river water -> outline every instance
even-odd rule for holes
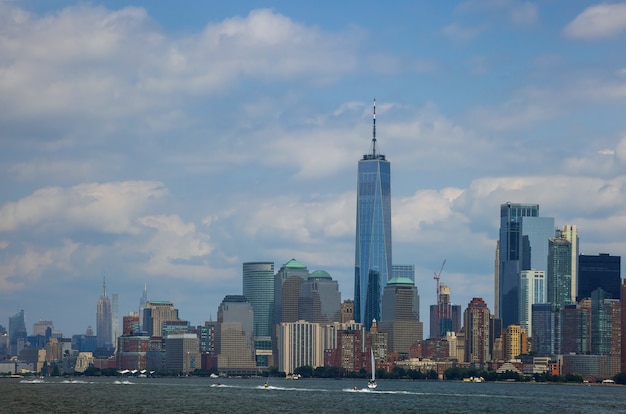
[[[265,388],[263,379],[215,379],[185,378],[129,379],[125,380],[113,378],[79,379],[48,378],[35,384],[22,379],[0,379],[0,413],[262,413],[506,413],[626,413],[626,387],[613,385],[584,385],[505,383],[488,383],[380,381],[377,389],[368,391],[365,380],[303,380],[269,379]]]

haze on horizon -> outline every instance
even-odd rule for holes
[[[119,315],[137,310],[145,283],[149,299],[173,301],[183,318],[195,325],[216,316],[218,305],[226,294],[240,294],[242,262],[274,260],[276,269],[294,257],[313,271],[326,269],[339,284],[343,300],[353,296],[357,162],[370,148],[372,99],[377,98],[377,145],[391,163],[393,263],[415,265],[424,329],[428,333],[428,306],[436,301],[433,275],[447,259],[440,280],[451,288],[452,301],[464,309],[472,297],[483,297],[493,312],[493,272],[501,202],[539,203],[541,216],[555,217],[555,225],[576,224],[580,235],[580,253],[621,255],[626,249],[626,40],[626,2],[482,0],[442,2],[317,2],[313,4],[287,1],[187,2],[184,9],[165,2],[0,0],[0,324],[7,326],[9,316],[24,308],[27,328],[40,319],[51,320],[67,337],[95,326],[96,303],[106,274],[108,294],[119,293]]]

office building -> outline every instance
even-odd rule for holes
[[[143,329],[152,337],[161,337],[163,336],[162,332],[163,322],[170,321],[174,321],[178,320],[178,309],[175,309],[173,303],[170,301],[147,301],[145,305],[144,312],[142,316],[143,322]]]
[[[96,328],[97,346],[104,348],[113,348],[112,335],[112,313],[111,302],[106,293],[106,283],[103,278],[103,293],[97,303]]]
[[[323,324],[328,324],[341,321],[341,294],[339,291],[338,282],[333,280],[331,276],[328,272],[322,270],[318,270],[311,273],[306,280],[302,281],[299,302],[299,320],[305,320],[311,322]]]
[[[180,372],[187,374],[201,368],[201,358],[199,350],[199,340],[196,334],[177,334],[169,335],[166,340],[165,361],[165,369],[173,371]]]
[[[339,322],[346,323],[352,321],[354,321],[354,301],[349,299],[342,301],[341,308],[341,321]]]
[[[520,272],[520,299],[519,303],[520,309],[519,313],[520,317],[520,326],[528,333],[532,333],[532,305],[537,304],[546,303],[547,295],[546,289],[545,272],[537,270],[524,270]]]
[[[504,361],[509,361],[513,359],[516,359],[521,355],[528,353],[528,340],[526,330],[519,325],[509,325],[505,330],[502,337],[503,349],[503,357]]]
[[[392,271],[391,278],[408,278],[415,282],[415,267],[416,266],[412,265],[392,264]]]
[[[599,288],[592,292],[591,299],[591,354],[615,357],[619,360],[621,349],[621,317],[620,313],[621,309],[620,301],[617,299],[611,299],[610,294]]]
[[[273,322],[274,304],[274,262],[247,262],[243,264],[243,294],[249,302],[254,312],[254,336],[268,337],[271,336],[271,330]]]
[[[389,161],[377,150],[375,108],[374,104],[373,129],[373,134],[370,153],[364,155],[358,164],[355,257],[355,282],[354,291],[355,313],[355,321],[362,322],[369,330],[372,320],[380,320],[382,296],[383,290],[392,273],[391,195],[390,186],[391,177]]]
[[[499,281],[497,285],[498,295],[496,307],[499,311],[499,316],[504,327],[519,323],[519,274],[522,269],[520,260],[521,242],[523,242],[521,223],[523,217],[539,217],[539,205],[535,204],[509,203],[501,204],[500,212],[499,251],[497,255],[499,259],[499,269],[498,273]]]
[[[547,278],[547,301],[552,304],[553,309],[558,310],[562,309],[567,305],[571,303],[571,249],[572,247],[570,242],[563,238],[550,238],[549,242]]]
[[[218,316],[215,328],[215,351],[217,355],[217,366],[220,371],[238,374],[248,374],[257,372],[257,366],[254,345],[254,312],[252,306],[244,295],[227,295],[223,300],[218,309]]]
[[[9,317],[9,351],[10,355],[15,356],[19,355],[25,345],[27,338],[27,333],[26,329],[25,320],[24,310],[20,310],[19,312],[14,315]]]
[[[302,282],[308,278],[309,272],[306,266],[295,259],[291,259],[281,267],[275,276],[274,283],[274,298],[275,302],[274,313],[274,324],[285,322],[296,322],[299,318],[299,301]]]
[[[304,366],[310,366],[314,368],[324,365],[323,329],[320,324],[303,321],[287,322],[279,324],[277,328],[277,340],[279,352],[278,365],[278,370],[287,374],[292,374],[296,368]]]
[[[576,303],[576,299],[578,290],[578,268],[579,246],[579,237],[576,225],[566,225],[561,228],[559,236],[570,242],[572,255],[571,260],[571,289],[570,287],[571,294],[570,303]]]
[[[621,256],[612,256],[608,254],[590,255],[579,254],[578,271],[578,300],[591,297],[592,292],[598,288],[601,288],[608,293],[610,299],[620,299],[621,271]]]
[[[551,217],[542,217],[522,216],[520,219],[520,239],[519,243],[520,251],[520,270],[547,270],[548,240],[555,237],[555,220]]]
[[[378,326],[379,331],[388,334],[388,344],[390,352],[395,352],[407,354],[414,343],[423,339],[423,325],[420,321],[419,312],[419,297],[417,289],[413,281],[408,278],[393,278],[385,285],[382,301],[382,316]]]

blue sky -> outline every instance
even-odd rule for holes
[[[483,297],[493,311],[493,266],[501,202],[539,203],[541,216],[554,217],[557,225],[576,224],[580,231],[580,253],[622,255],[626,247],[626,37],[626,2],[478,0],[460,1],[336,2],[250,1],[228,2],[188,1],[177,7],[170,2],[0,1],[0,325],[20,309],[25,309],[29,329],[38,319],[51,319],[68,336],[95,325],[96,304],[105,274],[108,293],[118,292],[120,316],[136,310],[145,282],[152,300],[173,300],[183,318],[196,325],[214,316],[224,295],[241,293],[241,263],[248,261],[274,261],[277,268],[294,257],[313,270],[326,269],[339,283],[343,299],[353,297],[356,168],[359,158],[370,149],[372,99],[377,99],[377,139],[392,166],[393,263],[415,265],[423,321],[428,325],[428,306],[435,301],[434,272],[447,260],[440,280],[451,288],[453,302],[465,308],[473,296]]]

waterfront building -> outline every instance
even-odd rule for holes
[[[143,335],[130,335],[124,334],[118,338],[116,357],[117,370],[136,370],[140,371],[148,368],[147,359],[147,354],[150,344],[150,337],[145,334],[145,331]]]
[[[522,269],[520,253],[522,247],[519,243],[523,242],[521,223],[523,217],[539,217],[539,204],[524,204],[508,202],[500,205],[499,251],[497,255],[499,262],[498,276],[499,280],[497,286],[498,294],[496,307],[499,311],[498,317],[502,320],[503,327],[519,323],[519,274]]]
[[[383,290],[392,273],[391,194],[390,187],[391,177],[389,160],[377,150],[375,107],[374,103],[373,126],[373,134],[370,153],[364,155],[358,164],[356,227],[355,254],[355,283],[354,287],[355,321],[363,323],[369,330],[372,320],[380,320]]]
[[[328,272],[322,270],[318,270],[311,273],[306,280],[302,282],[300,291],[299,304],[298,319],[323,324],[328,324],[341,321],[341,294],[339,291],[338,282],[333,280]]]
[[[162,326],[164,321],[174,321],[178,320],[178,309],[175,309],[173,303],[170,301],[147,301],[145,305],[144,312],[142,316],[143,322],[143,329],[152,337],[162,337]]]
[[[520,273],[520,297],[519,304],[520,308],[519,312],[520,318],[520,325],[528,333],[532,333],[532,304],[546,303],[547,295],[545,284],[545,272],[542,270],[522,270]]]
[[[621,308],[619,300],[610,298],[610,294],[599,288],[592,292],[591,299],[591,354],[600,355],[607,355],[620,359],[621,345],[621,317],[620,312]]]
[[[321,324],[304,321],[297,321],[295,322],[284,322],[279,324],[277,328],[277,342],[279,351],[278,366],[278,370],[287,374],[292,374],[297,367],[308,366],[315,368],[324,365],[323,330]]]
[[[489,351],[490,337],[490,312],[486,304],[482,298],[473,298],[468,305],[464,313],[465,345],[465,361],[482,368],[486,362],[491,360]]]
[[[140,330],[139,316],[135,313],[128,314],[130,315],[123,316],[123,327],[122,334],[127,336],[139,334]]]
[[[528,353],[528,337],[525,329],[519,325],[509,325],[505,330],[502,337],[503,349],[503,357],[504,361],[509,361],[513,359],[517,359],[520,355]]]
[[[274,279],[275,275],[273,262],[247,262],[243,264],[243,294],[249,302],[252,307],[254,314],[254,336],[269,337],[272,329],[274,308]]]
[[[591,293],[598,288],[601,288],[608,293],[610,299],[620,299],[621,271],[621,256],[612,256],[606,253],[602,253],[598,255],[579,255],[578,270],[578,300],[591,297]]]
[[[385,285],[382,301],[382,318],[378,324],[378,330],[388,334],[389,339],[389,351],[396,352],[408,355],[410,348],[414,343],[423,339],[423,325],[419,318],[419,297],[417,289],[413,281],[408,278],[393,278]]]
[[[558,327],[556,331],[559,335],[558,348],[555,353],[562,354],[587,354],[591,353],[591,315],[588,307],[577,305],[579,304],[571,304],[566,306],[557,313],[558,317]]]
[[[555,354],[557,345],[556,332],[557,321],[551,303],[539,303],[531,305],[532,318],[531,332],[532,342],[532,350],[535,355],[540,356],[551,356]]]
[[[186,374],[201,368],[201,358],[199,350],[199,340],[196,334],[174,334],[170,335],[166,338],[165,355],[165,366],[167,370],[179,372]]]
[[[112,313],[111,302],[106,293],[106,283],[103,277],[103,292],[97,303],[96,328],[97,346],[103,348],[113,348],[112,333]]]
[[[252,306],[244,295],[227,295],[223,300],[218,309],[217,323],[215,329],[215,351],[217,355],[217,366],[220,371],[237,374],[247,374],[256,373],[257,368],[254,345],[254,312]]]

